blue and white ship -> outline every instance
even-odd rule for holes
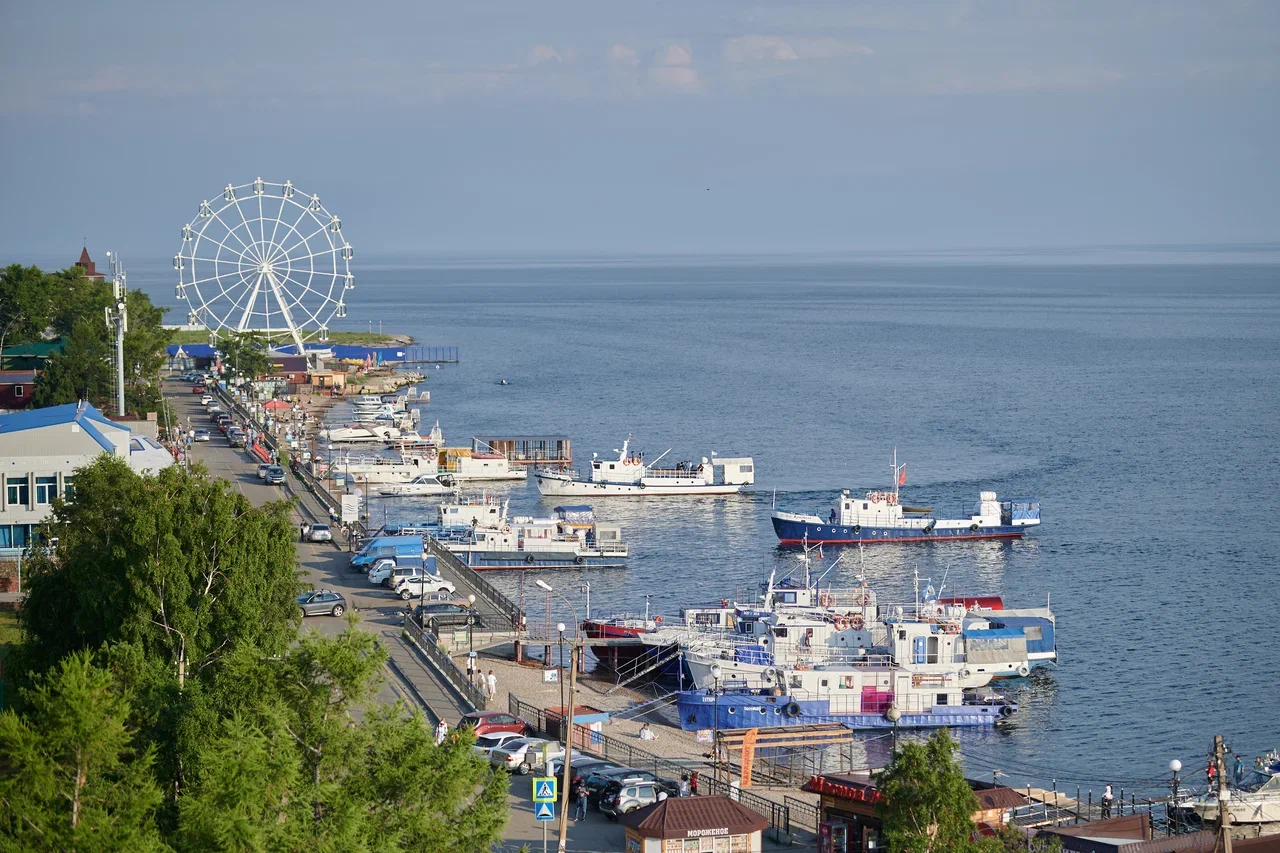
[[[437,522],[426,532],[470,567],[478,570],[551,569],[587,567],[624,567],[628,552],[619,525],[596,521],[591,506],[556,506],[554,518],[541,518],[518,516],[508,519],[508,501],[486,494],[478,497],[462,497],[440,504]]]
[[[825,519],[818,515],[775,510],[770,515],[781,544],[852,544],[1021,538],[1029,528],[1040,524],[1040,502],[1038,498],[1020,498],[1000,500],[994,491],[981,491],[977,503],[966,504],[962,509],[963,517],[951,519],[935,518],[931,507],[914,507],[901,505],[898,489],[906,483],[906,464],[897,464],[895,451],[893,464],[893,492],[870,491],[859,497],[844,489],[839,501]]]

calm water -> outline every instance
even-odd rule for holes
[[[865,573],[883,597],[911,596],[912,573],[1030,607],[1050,599],[1059,619],[1059,665],[1032,681],[1016,724],[1004,731],[960,734],[969,769],[981,777],[999,766],[1014,784],[1157,785],[1172,757],[1195,769],[1215,732],[1249,757],[1280,743],[1280,646],[1276,640],[1280,378],[1280,265],[1202,263],[1192,251],[1173,263],[1122,264],[914,259],[908,262],[762,260],[485,262],[361,259],[349,328],[364,328],[369,316],[424,343],[461,345],[464,363],[431,372],[429,420],[439,420],[450,444],[468,444],[471,434],[570,434],[579,463],[617,447],[629,432],[651,458],[673,446],[673,458],[751,454],[757,464],[757,492],[728,500],[599,500],[597,514],[622,523],[633,554],[625,571],[566,572],[549,579],[583,610],[579,581],[590,580],[593,613],[650,607],[658,613],[747,590],[796,558],[778,548],[768,520],[770,503],[826,513],[838,490],[886,487],[893,448],[908,465],[907,500],[950,512],[983,489],[1042,498],[1045,523],[1023,542],[885,546],[865,552]],[[173,302],[169,270],[144,264],[130,274],[165,305]],[[550,511],[531,484],[510,490],[514,512]],[[853,583],[856,553],[835,569],[836,585]],[[532,621],[546,610],[540,599],[525,603]]]

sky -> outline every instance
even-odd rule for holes
[[[1280,238],[1280,4],[1269,0],[989,0],[845,0],[629,2],[533,0],[308,2],[0,2],[0,261],[78,252],[82,242],[136,256],[169,257],[202,199],[216,198],[225,184],[289,180],[343,218],[344,234],[358,250],[381,252],[759,252],[870,251],[984,247],[1273,242]]]

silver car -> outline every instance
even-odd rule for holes
[[[340,593],[329,590],[318,590],[305,593],[297,597],[296,602],[300,607],[304,616],[317,615],[331,615],[337,617],[342,616],[346,609],[345,597]]]
[[[332,533],[330,527],[326,524],[316,524],[311,527],[308,537],[311,542],[332,542]]]

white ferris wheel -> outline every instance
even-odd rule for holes
[[[353,250],[343,237],[341,220],[324,208],[317,196],[301,192],[288,181],[281,184],[259,179],[236,187],[228,183],[219,202],[201,201],[195,220],[183,226],[181,246],[173,261],[179,277],[176,295],[190,306],[189,324],[210,330],[211,338],[222,332],[262,331],[270,337],[288,334],[302,354],[305,340],[327,341],[330,319],[346,317],[345,293],[355,286],[350,267]]]

